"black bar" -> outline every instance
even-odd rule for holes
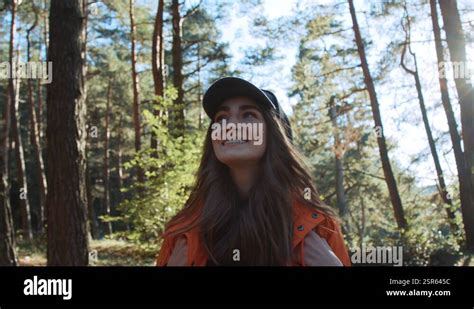
[[[297,303],[318,304],[332,304],[336,303],[355,304],[423,304],[427,305],[446,304],[464,304],[466,308],[474,308],[474,267],[366,267],[338,268],[289,268],[245,267],[223,268],[219,267],[191,268],[117,267],[20,267],[18,268],[0,268],[0,307],[4,309],[9,304],[51,304],[66,305],[95,303],[99,304],[176,303],[188,304],[201,303],[266,303],[293,304]],[[64,301],[62,296],[27,296],[23,294],[26,279],[33,279],[34,275],[39,279],[72,279],[72,298]],[[450,296],[387,296],[387,290],[422,291],[449,291]],[[410,280],[410,285],[390,284],[390,280]],[[421,280],[420,284],[416,285],[411,284],[413,278]]]

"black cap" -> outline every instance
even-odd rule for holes
[[[285,128],[286,133],[289,139],[292,140],[292,133],[290,123],[288,118],[281,107],[275,95],[270,91],[259,88],[253,84],[243,79],[235,77],[224,77],[214,82],[208,89],[204,95],[203,100],[203,107],[207,115],[212,119],[214,118],[218,106],[224,101],[233,97],[240,96],[248,97],[254,100],[257,104],[261,104],[265,108],[273,109]]]

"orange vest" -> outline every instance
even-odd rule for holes
[[[292,247],[294,251],[299,250],[299,259],[298,263],[292,266],[305,266],[304,259],[303,245],[305,236],[313,229],[320,237],[326,240],[328,244],[344,266],[351,266],[349,255],[345,245],[343,236],[339,225],[336,221],[319,210],[311,209],[299,202],[295,202],[293,209],[293,223],[294,229]],[[187,266],[206,266],[207,262],[207,254],[200,241],[199,229],[193,229],[183,234],[185,235],[187,243]],[[179,235],[172,237],[165,237],[160,251],[155,262],[157,266],[166,266]],[[185,222],[179,226],[175,226],[172,228],[180,228],[189,224],[189,222]]]

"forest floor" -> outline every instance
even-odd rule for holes
[[[158,249],[155,250],[148,247],[141,246],[136,244],[121,240],[102,239],[104,240],[92,240],[90,244],[90,266],[154,266],[155,257]],[[17,250],[20,266],[46,266],[46,247],[42,241],[36,241],[28,242],[19,240],[17,244]]]
[[[90,254],[89,258],[91,266],[154,266],[156,255],[159,249],[148,246],[140,245],[128,241],[111,239],[103,239],[101,240],[92,240],[90,244]],[[21,240],[17,240],[17,252],[19,259],[20,266],[46,266],[46,249],[45,240],[36,239],[28,242]],[[474,266],[474,257],[472,254],[471,257],[465,256],[458,261],[457,266]]]

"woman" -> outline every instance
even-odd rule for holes
[[[243,79],[228,77],[216,81],[207,91],[203,100],[203,107],[211,121],[206,137],[196,183],[185,206],[168,224],[163,237],[163,244],[157,259],[157,266],[204,266],[208,265],[237,266],[349,266],[350,262],[341,231],[335,213],[322,203],[302,159],[293,145],[290,124],[273,93],[260,89]],[[215,134],[225,124],[229,125],[224,131],[238,124],[248,124],[261,132],[251,132],[253,136],[229,134],[230,138],[224,139],[224,134]]]

